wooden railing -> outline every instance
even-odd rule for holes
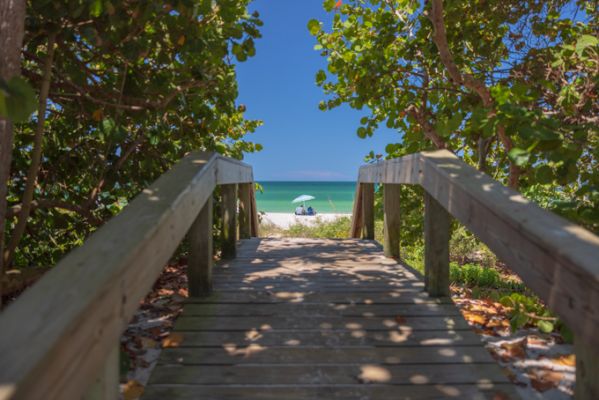
[[[449,151],[442,151],[424,152],[360,167],[351,236],[374,239],[374,184],[384,184],[384,211],[385,251],[388,256],[399,257],[400,207],[399,200],[400,184],[419,184],[425,191],[424,233],[425,237],[425,287],[431,296],[445,296],[449,294],[449,257],[450,215],[457,219],[483,242],[523,280],[574,332],[577,363],[577,398],[599,398],[599,237],[589,231],[537,206],[512,189],[508,188],[464,163]]]
[[[237,196],[239,200],[239,237],[257,236],[257,222],[252,169],[249,165],[211,153],[194,153],[187,156],[134,199],[122,212],[90,236],[81,247],[73,251],[31,288],[24,293],[0,315],[0,399],[118,399],[119,339],[139,305],[186,234],[190,242],[188,274],[190,296],[206,295],[211,290],[211,272],[213,256],[212,233],[212,197],[216,185],[221,185],[222,207],[222,257],[235,257]]]

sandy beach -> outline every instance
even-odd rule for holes
[[[341,213],[319,214],[315,216],[298,216],[291,213],[281,213],[267,212],[265,213],[261,213],[262,221],[266,223],[271,223],[281,228],[286,229],[290,226],[298,223],[306,225],[310,225],[315,223],[318,221],[332,221],[341,217],[351,217],[351,213]]]

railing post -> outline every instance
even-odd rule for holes
[[[424,196],[425,204],[425,219],[424,224],[425,246],[425,289],[431,297],[449,296],[449,249],[450,227],[450,216],[444,208],[429,194],[426,191]]]
[[[251,232],[251,237],[259,237],[259,223],[258,214],[255,195],[255,184],[252,182],[250,185],[250,204],[251,208],[250,210]]]
[[[350,234],[350,238],[360,238],[362,229],[363,222],[362,204],[362,186],[358,180],[356,185],[356,189],[354,198],[354,202],[352,214],[352,220]]]
[[[238,191],[239,199],[239,235],[240,239],[249,239],[251,236],[251,208],[252,210],[251,201],[251,183],[244,183],[239,185]]]
[[[115,400],[119,398],[119,374],[120,366],[119,362],[120,352],[120,347],[118,343],[110,352],[96,379],[89,388],[87,392],[83,396],[83,400]]]
[[[190,252],[187,271],[189,295],[193,297],[207,296],[212,289],[213,240],[213,234],[212,230],[213,224],[213,203],[212,196],[209,196],[199,214],[190,229],[188,235],[190,247]]]
[[[221,185],[222,205],[222,227],[221,231],[222,249],[222,259],[228,259],[235,258],[236,254],[236,244],[237,228],[236,223],[237,189],[237,184],[227,184]]]
[[[375,236],[374,231],[374,183],[362,183],[362,210],[363,220],[362,239],[368,239],[373,240]]]
[[[574,340],[574,348],[576,360],[576,381],[574,397],[577,400],[586,400],[599,399],[599,351],[595,348],[586,345],[575,337]]]
[[[386,257],[399,258],[400,256],[400,194],[401,186],[398,184],[384,184],[384,252]]]

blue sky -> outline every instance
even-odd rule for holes
[[[367,114],[367,110],[357,111],[345,106],[326,112],[318,110],[318,102],[324,98],[323,90],[315,85],[314,76],[319,69],[326,69],[326,60],[313,48],[316,42],[307,29],[307,23],[312,17],[325,22],[325,29],[330,28],[331,15],[322,10],[322,0],[255,0],[250,9],[259,11],[264,24],[261,30],[263,37],[256,42],[256,56],[237,66],[240,93],[239,102],[247,106],[247,118],[264,120],[264,125],[246,138],[264,146],[264,151],[247,155],[245,161],[253,165],[257,181],[274,180],[322,181],[355,180],[358,168],[369,151],[384,153],[385,144],[398,141],[399,134],[382,127],[372,138],[360,139],[355,133],[361,117]]]

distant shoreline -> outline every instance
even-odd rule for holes
[[[295,224],[312,225],[319,221],[333,221],[339,218],[346,217],[351,217],[352,213],[320,213],[315,216],[300,216],[296,215],[291,212],[287,213],[277,212],[261,212],[260,213],[263,222],[273,224],[281,228],[286,229]]]

